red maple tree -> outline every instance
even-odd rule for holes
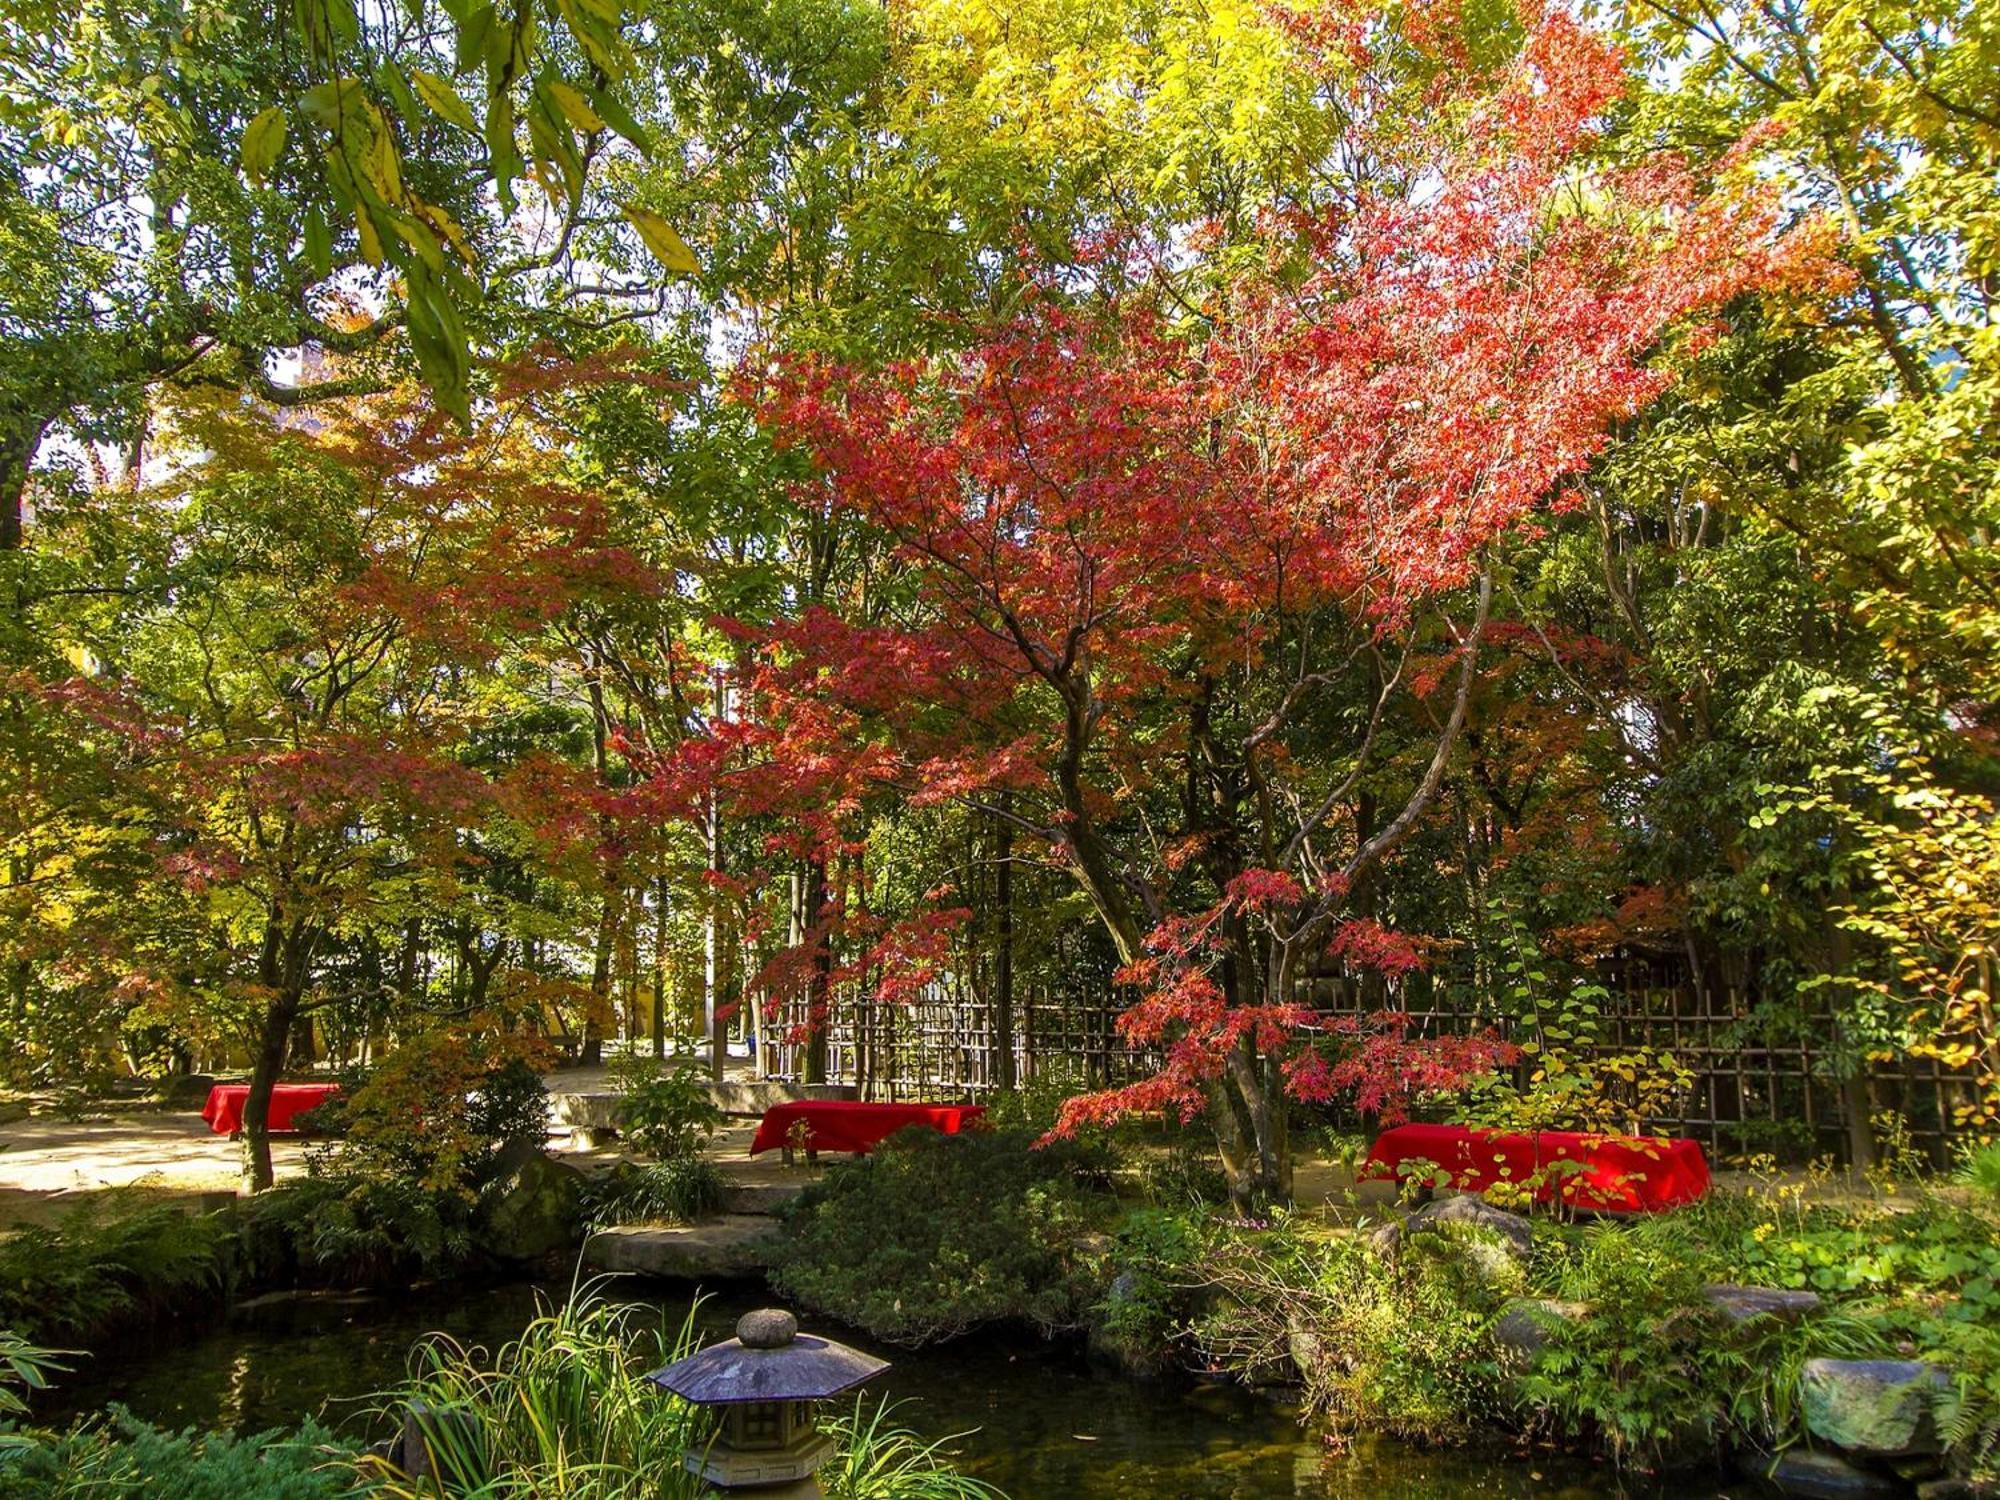
[[[1270,225],[1268,268],[1227,282],[1190,331],[1133,293],[1080,301],[1048,280],[958,355],[869,370],[808,358],[772,360],[745,387],[776,441],[809,454],[815,475],[799,497],[892,539],[908,569],[893,618],[846,618],[825,608],[752,636],[748,712],[660,767],[658,783],[783,822],[783,852],[823,861],[854,842],[852,814],[885,788],[921,802],[956,798],[1010,822],[1084,891],[1139,993],[1119,1026],[1165,1061],[1147,1081],[1070,1101],[1061,1129],[1138,1110],[1208,1111],[1239,1202],[1290,1194],[1283,1096],[1319,1099],[1343,1088],[1388,1115],[1506,1057],[1493,1037],[1440,1046],[1404,1039],[1392,1022],[1339,1036],[1300,998],[1302,975],[1323,962],[1391,970],[1423,963],[1422,945],[1375,923],[1365,898],[1374,871],[1421,822],[1459,743],[1481,661],[1496,555],[1668,380],[1650,358],[1670,335],[1746,292],[1817,274],[1818,236],[1785,232],[1765,198],[1696,180],[1672,159],[1619,168],[1596,159],[1600,126],[1625,79],[1622,57],[1562,10],[1527,16],[1520,45],[1501,67],[1480,71],[1433,34],[1436,111],[1390,138],[1366,104],[1382,17],[1300,28],[1342,55],[1328,86],[1351,90],[1345,158],[1371,162],[1334,204]],[[1361,786],[1393,788],[1387,817],[1357,813]]]

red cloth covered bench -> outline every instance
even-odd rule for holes
[[[338,1084],[328,1083],[285,1084],[274,1084],[268,1114],[268,1127],[272,1132],[296,1130],[295,1117],[310,1111],[340,1092]],[[241,1131],[249,1085],[216,1085],[211,1089],[201,1114],[216,1134],[230,1135]]]
[[[1475,1193],[1506,1182],[1519,1183],[1542,1172],[1547,1177],[1534,1194],[1539,1202],[1559,1201],[1571,1207],[1606,1212],[1652,1212],[1683,1206],[1704,1197],[1710,1185],[1709,1167],[1699,1145],[1691,1139],[1623,1136],[1574,1132],[1503,1133],[1462,1126],[1409,1124],[1384,1131],[1374,1142],[1359,1174],[1362,1179],[1400,1179],[1402,1163],[1431,1162],[1450,1174],[1452,1188]]]
[[[750,1147],[751,1156],[772,1148],[790,1148],[792,1126],[803,1120],[810,1130],[804,1145],[810,1151],[832,1151],[864,1154],[888,1136],[911,1125],[922,1125],[948,1135],[976,1127],[985,1113],[985,1106],[816,1100],[806,1100],[775,1104],[764,1113]]]

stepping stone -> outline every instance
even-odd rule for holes
[[[774,1218],[783,1207],[803,1191],[803,1182],[733,1182],[724,1194],[723,1208],[725,1213],[736,1215],[759,1215]]]

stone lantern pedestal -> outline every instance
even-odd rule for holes
[[[700,1407],[716,1408],[721,1427],[704,1449],[689,1449],[685,1467],[722,1491],[744,1493],[747,1500],[816,1500],[823,1494],[814,1475],[834,1452],[834,1442],[818,1430],[819,1402],[851,1390],[887,1367],[887,1363],[828,1339],[800,1334],[794,1315],[774,1308],[748,1312],[737,1324],[737,1338],[709,1347],[645,1378]]]

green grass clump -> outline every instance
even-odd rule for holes
[[[649,1164],[621,1167],[594,1179],[585,1189],[585,1216],[597,1225],[648,1222],[692,1224],[721,1210],[730,1184],[721,1169],[709,1159],[697,1156],[673,1158]]]
[[[653,1325],[633,1306],[607,1303],[585,1285],[562,1306],[547,1308],[515,1338],[490,1355],[438,1335],[417,1346],[407,1384],[379,1399],[379,1415],[395,1420],[414,1403],[452,1416],[432,1423],[434,1458],[465,1494],[491,1500],[700,1500],[711,1493],[682,1463],[686,1450],[704,1446],[713,1432],[711,1416],[644,1380],[644,1374],[691,1353],[698,1346],[692,1307],[678,1324]],[[852,1411],[827,1423],[838,1448],[820,1478],[830,1500],[984,1500],[998,1492],[955,1471],[942,1450],[948,1439],[928,1441],[888,1420],[888,1408],[857,1404]],[[376,1457],[355,1462],[353,1472],[388,1500],[425,1500],[436,1493]]]

